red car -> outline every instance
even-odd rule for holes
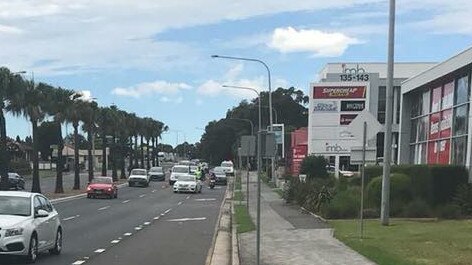
[[[117,198],[118,194],[118,190],[117,187],[113,181],[114,180],[110,177],[94,177],[87,187],[87,198],[106,197],[111,199],[113,198]]]

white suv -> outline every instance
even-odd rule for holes
[[[48,251],[52,254],[60,254],[62,247],[62,243],[63,233],[59,216],[57,212],[47,198],[40,194],[25,192],[15,192],[5,191],[0,193],[0,255],[17,255],[26,257],[27,262],[32,263],[36,261],[39,252]]]
[[[133,169],[130,174],[128,178],[128,183],[129,187],[132,187],[138,185],[142,185],[143,187],[147,187],[149,186],[150,178],[146,169]]]
[[[232,162],[230,161],[223,161],[221,164],[221,166],[226,174],[230,176],[234,176],[234,166]]]
[[[190,175],[190,166],[186,165],[176,165],[172,168],[171,173],[169,180],[169,184],[172,186],[173,186],[180,176],[185,176]]]

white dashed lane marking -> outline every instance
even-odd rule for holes
[[[177,204],[180,205],[184,202],[181,201]]]
[[[130,202],[130,200],[126,200],[122,202],[124,204]]]
[[[113,240],[109,243],[116,244],[120,242],[120,240]]]
[[[74,216],[73,216],[62,219],[62,221],[68,221],[74,219],[78,217],[80,217],[80,215],[76,215]]]
[[[71,264],[74,265],[80,265],[85,263],[85,261],[83,260],[78,260],[73,263]]]
[[[129,233],[124,233],[124,236],[131,236],[133,234],[131,233],[127,232]]]
[[[177,222],[194,221],[201,221],[206,220],[206,217],[199,217],[195,218],[186,218],[174,219],[166,220],[169,222]]]
[[[105,210],[111,207],[112,206],[104,206],[106,207],[102,207],[97,210],[100,211]]]
[[[154,220],[158,220],[160,217],[161,216],[157,216],[153,218]]]
[[[168,209],[164,212],[165,214],[169,213],[172,209],[170,209],[172,208]]]
[[[104,249],[98,249],[93,252],[97,253],[102,253],[106,250]]]
[[[185,198],[187,199],[191,198],[190,197],[190,195]]]
[[[148,225],[150,225],[150,222],[144,222],[143,224],[147,226]]]
[[[142,227],[135,227],[134,229],[137,231],[142,230]]]
[[[199,199],[195,199],[195,201],[214,201],[217,199],[215,198],[203,198]]]
[[[142,198],[146,196],[146,195],[147,194],[143,194],[138,197]]]

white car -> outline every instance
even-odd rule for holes
[[[150,178],[148,174],[146,169],[133,169],[130,174],[128,178],[128,183],[130,187],[136,186],[137,185],[141,185],[145,187],[147,187],[149,186]]]
[[[234,176],[234,166],[232,162],[230,161],[223,161],[221,164],[221,166],[227,175]]]
[[[13,191],[0,192],[0,260],[2,255],[10,255],[25,256],[27,261],[31,263],[35,262],[39,253],[47,250],[52,254],[59,255],[62,249],[62,245],[63,233],[59,215],[47,198],[40,194],[27,192]]]
[[[172,168],[171,173],[169,180],[169,184],[172,186],[179,178],[179,177],[189,175],[190,173],[190,166],[186,165],[176,165]]]
[[[195,176],[191,175],[183,175],[185,176],[180,176],[178,180],[174,183],[173,188],[174,193],[182,192],[186,192],[201,193],[202,189],[202,186],[199,180],[197,180]]]

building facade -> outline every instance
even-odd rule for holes
[[[330,63],[325,66],[320,73],[319,82],[310,84],[310,93],[308,139],[308,153],[327,157],[330,164],[334,165],[336,173],[340,170],[355,170],[350,164],[350,148],[360,144],[347,129],[348,125],[362,110],[366,109],[376,117],[380,123],[385,123],[386,97],[386,75],[387,65],[383,63]],[[398,150],[397,146],[399,135],[400,107],[401,83],[407,79],[436,65],[435,63],[395,63],[394,90],[393,144],[394,143],[393,157],[397,157]],[[369,141],[368,145],[377,148],[377,157],[383,158],[383,131],[377,135],[376,139]]]
[[[471,166],[472,126],[470,119],[472,115],[470,105],[472,64],[472,47],[463,52],[407,80],[402,84],[401,93],[401,100],[400,151],[398,158],[401,163],[420,164],[451,164]]]

